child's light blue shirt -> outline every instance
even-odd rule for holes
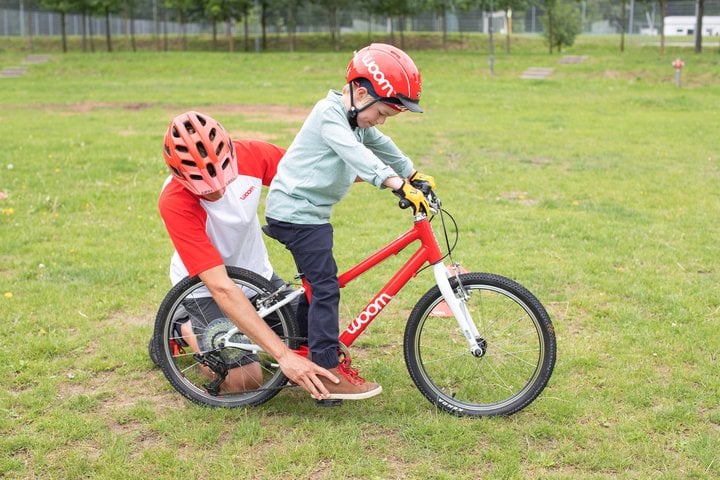
[[[385,180],[392,176],[408,177],[414,170],[412,161],[386,136],[374,127],[350,129],[341,93],[331,90],[325,98],[316,104],[281,161],[267,196],[265,215],[276,220],[299,224],[321,224],[329,222],[332,206],[343,198],[357,177],[380,188]]]

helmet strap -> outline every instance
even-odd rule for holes
[[[364,106],[358,109],[354,104],[353,81],[349,82],[350,103],[351,105],[349,110],[347,113],[347,118],[350,125],[354,131],[358,127],[357,118],[359,114],[376,103],[382,99],[376,98],[371,102]]]

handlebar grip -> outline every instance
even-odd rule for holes
[[[406,199],[401,199],[398,203],[398,204],[401,209],[405,209],[410,207],[412,205],[410,201]]]

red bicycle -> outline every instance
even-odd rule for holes
[[[420,243],[403,265],[348,325],[340,336],[341,346],[350,347],[403,287],[428,264],[432,269],[436,285],[421,297],[409,315],[404,334],[404,357],[408,371],[416,386],[431,403],[449,413],[461,416],[510,415],[524,408],[537,398],[549,381],[556,359],[556,341],[552,323],[544,307],[532,293],[513,280],[491,273],[463,273],[451,254],[458,241],[457,229],[451,246],[445,216],[455,223],[433,191],[425,191],[433,213],[415,215],[413,227],[338,277],[341,288],[390,257],[399,254],[413,243]],[[274,360],[240,331],[208,300],[209,293],[198,277],[184,279],[169,292],[159,308],[150,349],[166,377],[175,389],[193,402],[214,407],[240,407],[257,405],[269,400],[289,384]],[[297,336],[298,329],[291,304],[297,296],[311,293],[306,281],[298,288],[289,284],[278,286],[250,271],[229,267],[228,274],[256,307],[258,314],[298,354],[307,355],[306,339]],[[262,384],[257,388],[233,392],[222,387],[230,369],[256,360],[262,369]],[[189,316],[191,311],[196,348],[192,350],[178,325]],[[439,212],[447,253],[442,252],[431,224]],[[443,262],[446,257],[451,261],[449,269]]]

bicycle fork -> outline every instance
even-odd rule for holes
[[[458,290],[462,295],[458,298],[452,288],[448,276],[448,272],[445,266],[441,261],[433,265],[433,271],[437,284],[444,299],[448,305],[458,323],[460,329],[468,342],[471,354],[476,357],[482,357],[485,353],[484,344],[467,308],[466,303],[467,296],[460,283]],[[458,276],[458,283],[460,281]]]

